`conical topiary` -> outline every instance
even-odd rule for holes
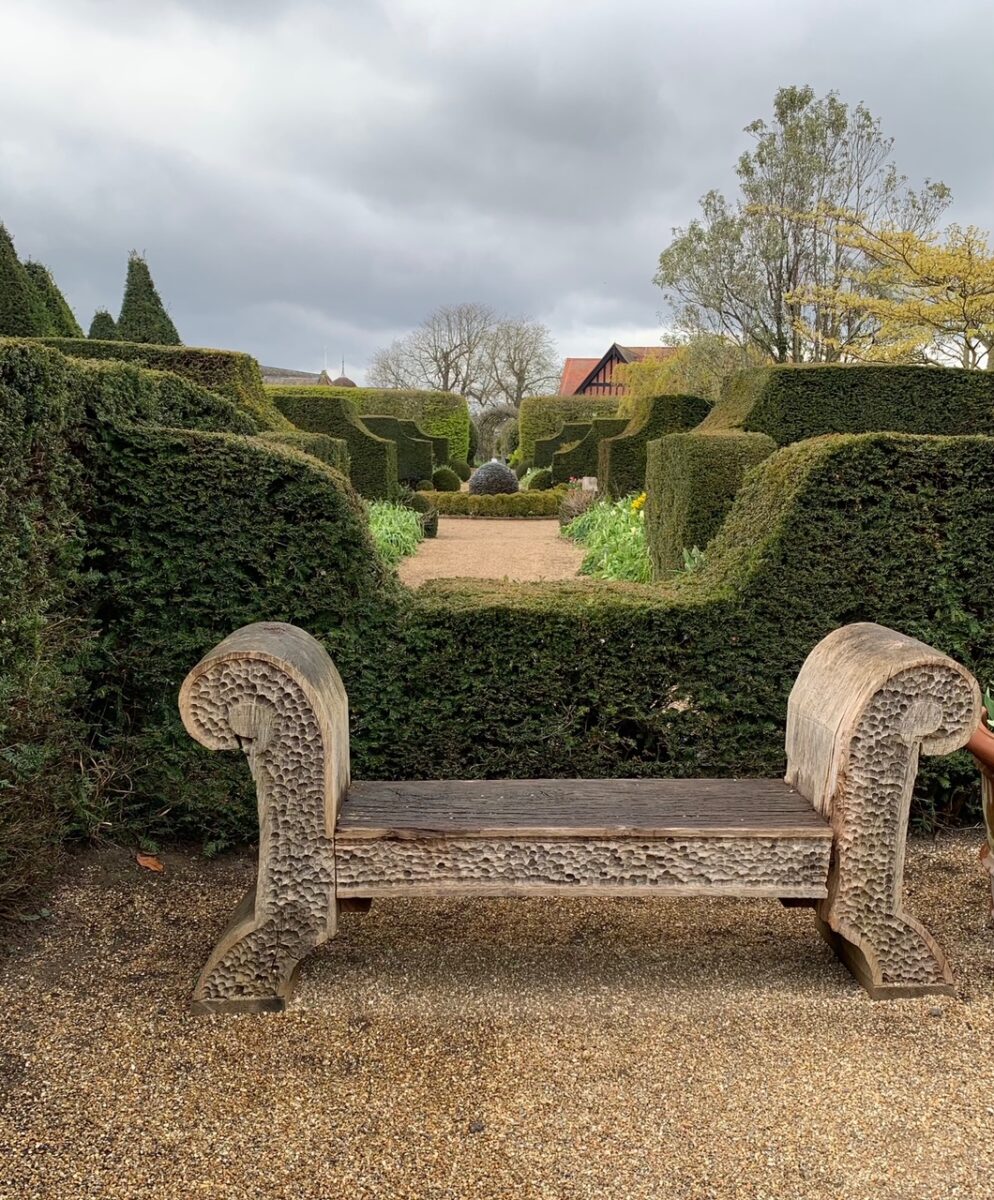
[[[166,345],[181,345],[178,333],[163,304],[156,289],[145,259],[134,250],[129,257],[126,285],[121,311],[117,323],[119,337],[125,341]]]
[[[12,240],[5,227],[0,223],[0,336],[46,336],[50,331],[50,317],[43,301],[24,266],[18,259]]]
[[[52,336],[79,338],[83,336],[82,330],[72,311],[49,271],[42,263],[30,261],[25,262],[24,267],[38,295],[41,299],[49,319],[48,333]]]
[[[106,310],[97,310],[90,325],[88,337],[95,340],[121,340],[121,336],[112,315]]]

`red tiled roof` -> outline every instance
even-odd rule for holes
[[[596,365],[600,362],[600,358],[566,358],[564,365],[558,394],[566,396],[576,394],[576,390],[584,381]]]

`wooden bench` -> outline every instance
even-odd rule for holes
[[[236,631],[206,656],[184,680],[179,703],[190,735],[212,750],[244,750],[257,786],[260,824],[258,875],[202,971],[192,1001],[197,1012],[283,1010],[303,956],[335,934],[340,909],[366,907],[376,897],[588,895],[752,896],[814,905],[819,929],[874,999],[952,992],[952,974],[942,951],[925,929],[902,910],[902,880],[909,805],[920,752],[943,755],[964,745],[979,724],[981,699],[976,682],[963,667],[922,643],[874,624],[849,625],[830,634],[809,655],[790,695],[787,719],[785,780],[679,779],[350,782],[347,694],[332,661],[317,641],[292,625],[259,622]]]

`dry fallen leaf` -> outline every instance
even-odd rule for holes
[[[148,870],[156,872],[164,872],[164,865],[156,855],[139,852],[136,857],[139,865]]]

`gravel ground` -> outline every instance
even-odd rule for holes
[[[47,918],[21,929],[0,973],[0,1192],[3,1198],[321,1198],[676,1200],[937,1200],[994,1197],[994,1070],[986,1055],[994,1040],[992,941],[974,831],[910,847],[908,897],[950,954],[961,990],[955,999],[871,1003],[830,955],[805,912],[767,901],[585,900],[378,902],[369,915],[346,914],[339,938],[308,959],[290,1012],[280,1016],[192,1017],[185,1009],[194,977],[253,871],[250,860],[168,855],[161,877],[139,869],[117,851],[86,855],[70,863]]]
[[[559,536],[559,522],[554,519],[496,520],[440,517],[437,538],[423,541],[414,555],[404,560],[398,568],[401,581],[412,587],[436,578],[488,578],[521,581],[553,580],[574,577],[584,556],[582,548]]]

